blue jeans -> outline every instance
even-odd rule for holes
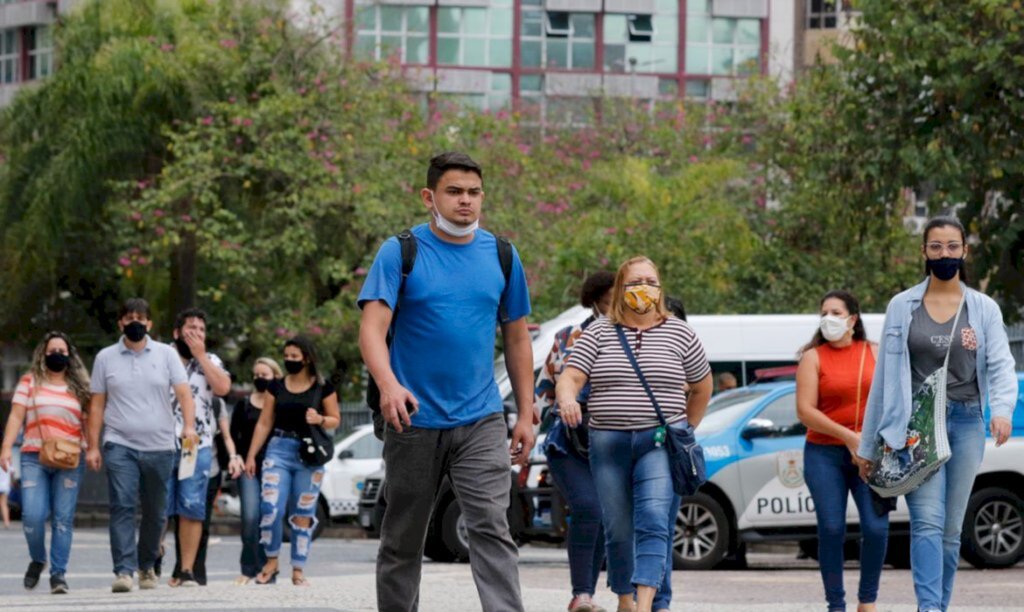
[[[547,454],[549,469],[555,484],[568,503],[570,511],[567,544],[573,597],[580,594],[594,595],[602,564],[605,557],[604,534],[600,504],[588,461],[574,452],[565,453],[551,447]]]
[[[167,516],[177,516],[196,521],[203,521],[206,517],[206,500],[209,483],[212,458],[212,448],[208,447],[198,448],[195,470],[192,476],[183,480],[178,480],[178,470],[181,459],[181,452],[175,453],[171,474],[168,483],[168,496],[166,508]]]
[[[109,528],[114,574],[131,574],[138,570],[152,569],[159,554],[160,543],[166,522],[167,483],[170,476],[176,451],[141,451],[107,441],[102,448],[103,462],[106,467],[110,508]],[[135,531],[135,506],[141,502],[142,515],[137,543]]]
[[[952,455],[935,475],[906,497],[911,519],[911,562],[915,591],[920,611],[948,610],[960,555],[962,524],[977,472],[983,459],[985,440],[985,429],[981,406],[951,401],[948,405],[947,429]]]
[[[51,527],[50,576],[65,575],[72,543],[74,515],[85,463],[83,458],[76,469],[63,470],[46,467],[39,464],[39,452],[26,452],[21,455],[22,522],[31,560],[40,563],[46,563],[45,535],[47,518],[51,517]]]
[[[608,560],[608,579],[611,590],[619,595],[632,593],[635,586],[661,587],[665,577],[666,565],[671,565],[671,559],[666,558],[672,542],[672,532],[669,527],[670,521],[674,525],[675,517],[669,515],[676,498],[672,485],[668,455],[664,447],[656,447],[653,439],[655,428],[636,431],[590,429],[590,463],[604,519]]]
[[[259,542],[260,532],[260,477],[250,477],[244,474],[238,478],[238,485],[241,510],[241,531],[242,549],[240,559],[241,573],[251,578],[256,576],[266,561],[266,557],[262,547]]]
[[[324,473],[324,467],[312,468],[303,464],[299,456],[300,440],[274,435],[268,444],[262,467],[260,538],[267,558],[277,558],[280,551],[283,532],[282,517],[292,508],[289,520],[292,532],[291,543],[291,562],[293,568],[302,568],[307,560],[314,530],[317,523],[316,512],[320,488]],[[310,518],[309,527],[301,527],[296,523],[295,518]]]
[[[861,534],[860,575],[858,598],[859,603],[874,603],[877,598],[880,576],[886,552],[888,533],[888,513],[880,518],[873,508],[871,489],[860,479],[857,466],[853,464],[850,453],[845,445],[825,445],[807,442],[804,451],[804,477],[813,499],[817,519],[819,564],[829,610],[845,610],[846,605],[843,579],[844,547],[846,536],[846,520],[848,499],[851,493],[858,510]]]

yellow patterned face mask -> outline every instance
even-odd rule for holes
[[[624,302],[628,308],[641,315],[645,314],[655,307],[659,300],[661,295],[661,289],[658,285],[642,284],[636,284],[625,286]]]

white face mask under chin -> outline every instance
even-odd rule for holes
[[[849,317],[840,317],[833,315],[826,315],[821,318],[820,325],[820,329],[823,337],[828,341],[833,342],[841,340],[847,333],[849,329],[847,324]]]
[[[479,225],[479,220],[475,221],[471,224],[467,226],[458,225],[447,220],[436,209],[436,194],[431,190],[432,202],[435,206],[431,210],[432,216],[439,230],[453,237],[459,238],[468,236],[478,229]]]

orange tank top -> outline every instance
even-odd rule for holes
[[[826,343],[816,348],[819,361],[818,409],[835,422],[855,432],[860,432],[863,425],[864,412],[875,366],[875,359],[869,344],[863,340],[838,349]],[[837,438],[809,430],[807,436],[809,442],[826,445],[844,445],[843,441]],[[861,361],[863,355],[863,370],[858,382],[858,374],[861,370]],[[858,384],[860,388],[858,404]]]

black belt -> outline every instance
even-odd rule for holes
[[[302,436],[296,432],[279,429],[274,429],[272,433],[275,436],[300,440],[302,439]]]

